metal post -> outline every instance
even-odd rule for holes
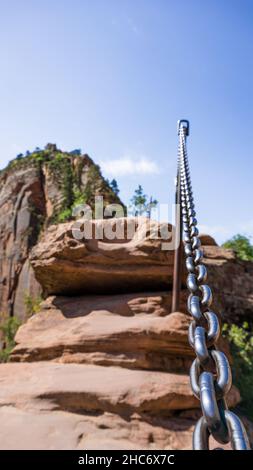
[[[176,223],[175,232],[175,239],[180,241],[177,247],[174,252],[174,260],[173,279],[172,302],[172,312],[179,311],[180,305],[181,278],[182,264],[182,215],[181,206],[180,183],[180,170],[178,165],[175,199],[175,204],[180,206],[178,211],[176,211],[176,216],[175,225]],[[189,120],[179,120],[177,124],[178,128],[178,135],[180,132],[181,125],[184,129],[185,135],[188,136],[189,134]]]
[[[180,173],[178,169],[176,188],[175,199],[176,208],[179,203],[179,211],[176,210],[175,231],[175,239],[179,241],[179,246],[175,249],[174,254],[173,282],[172,301],[172,312],[179,311],[180,303],[181,278],[182,253],[182,226],[181,215],[180,192]]]

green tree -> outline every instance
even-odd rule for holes
[[[134,215],[142,215],[145,213],[150,219],[151,215],[152,208],[156,207],[158,203],[158,201],[151,196],[149,199],[145,193],[144,195],[143,189],[141,185],[139,185],[130,201],[134,209]]]
[[[73,183],[73,173],[71,165],[71,162],[66,157],[63,161],[62,170],[64,172],[63,181],[63,185],[64,205],[64,209],[69,209],[73,203],[74,202]]]
[[[112,179],[112,180],[109,184],[110,187],[117,196],[118,196],[118,195],[120,191],[118,187],[117,181],[114,179]]]
[[[147,195],[144,194],[143,189],[141,185],[139,185],[137,189],[135,191],[133,196],[130,201],[134,208],[135,215],[141,215],[146,211],[147,199]]]
[[[151,196],[146,210],[148,218],[151,218],[151,215],[152,209],[156,207],[158,203],[158,201]]]
[[[225,242],[222,246],[226,248],[229,248],[234,250],[238,258],[244,260],[248,260],[253,261],[253,246],[250,242],[250,238],[247,237],[243,235],[237,234],[229,240]]]
[[[81,156],[82,152],[81,149],[75,149],[71,151],[70,154],[76,156]]]

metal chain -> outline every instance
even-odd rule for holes
[[[184,249],[186,257],[186,267],[188,272],[187,281],[187,286],[190,292],[188,299],[188,311],[193,316],[189,329],[189,342],[196,354],[196,358],[193,363],[190,370],[190,380],[193,393],[200,401],[202,412],[202,416],[196,424],[193,435],[193,450],[208,450],[210,434],[218,442],[222,444],[231,443],[232,449],[237,450],[249,450],[250,446],[246,432],[240,419],[232,412],[228,410],[225,398],[231,387],[232,381],[230,365],[224,353],[217,349],[216,344],[220,334],[220,328],[217,316],[210,308],[212,301],[212,291],[206,283],[207,270],[203,262],[203,253],[198,233],[196,216],[186,147],[186,138],[189,133],[189,122],[181,119],[178,123],[179,146],[178,161],[179,188],[184,242]]]

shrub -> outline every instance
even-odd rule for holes
[[[243,322],[242,328],[234,324],[229,325],[225,324],[223,327],[223,335],[229,340],[233,359],[232,371],[235,385],[239,388],[242,398],[241,406],[249,418],[253,419],[253,334],[250,330],[247,322]]]
[[[229,248],[234,250],[238,258],[244,260],[248,260],[252,261],[253,259],[253,246],[250,242],[250,238],[247,237],[243,235],[237,234],[229,240],[225,242],[222,246],[226,248]]]
[[[26,309],[26,317],[28,318],[35,314],[39,312],[40,308],[40,305],[42,301],[42,297],[40,296],[33,297],[27,293],[26,293],[24,298],[24,302]]]
[[[71,208],[68,208],[64,209],[58,214],[56,219],[58,220],[56,221],[61,223],[71,219],[72,215],[72,210]]]
[[[7,317],[3,314],[1,319],[0,326],[0,330],[2,333],[2,348],[0,351],[0,362],[8,362],[10,354],[12,350],[15,345],[14,337],[20,325],[21,325],[21,321],[16,317]]]

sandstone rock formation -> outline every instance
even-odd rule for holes
[[[56,364],[52,362],[40,362],[28,364],[7,364],[1,365],[1,379],[0,406],[8,405],[20,408],[30,406],[36,409],[38,401],[43,400],[43,409],[64,410],[76,412],[84,411],[101,412],[107,411],[118,414],[129,415],[133,413],[165,414],[172,410],[184,410],[198,407],[198,402],[190,390],[187,375],[160,372],[156,371],[131,370],[119,367],[105,367],[96,365],[62,364]]]
[[[133,359],[140,349],[155,351],[159,341],[158,337],[150,338],[147,345],[143,340],[145,332],[149,336],[147,325],[151,319],[155,327],[153,331],[159,332],[159,321],[166,320],[168,324],[166,333],[162,332],[161,350],[167,353],[172,360],[161,364],[159,370],[154,371],[154,362],[145,365],[124,363],[124,347],[118,326],[114,331],[114,344],[113,351],[120,360],[105,361],[103,367],[95,360],[93,364],[86,364],[90,361],[81,351],[81,364],[57,363],[59,357],[51,355],[43,357],[44,362],[18,363],[0,365],[1,388],[0,393],[0,415],[2,424],[0,432],[0,448],[16,448],[83,449],[187,449],[191,448],[191,437],[194,423],[199,415],[199,404],[190,390],[188,374],[183,373],[183,364],[177,359],[183,356],[183,351],[174,344],[173,337],[180,340],[187,359],[186,328],[187,318],[179,313],[162,316],[158,310],[152,313],[136,313],[137,318],[142,320],[136,331],[142,331],[142,341],[130,341]],[[62,334],[63,343],[67,337],[66,326],[61,329],[61,319],[53,314],[49,320],[50,308],[45,322],[55,326],[48,330],[37,327],[44,320],[35,315],[19,332],[16,339],[30,336],[29,361],[36,360],[36,344],[43,350],[43,339],[48,346],[47,352],[55,352],[57,347],[57,339],[50,338],[52,333],[58,331],[58,340]],[[86,348],[86,340],[89,339],[87,348],[100,353],[111,346],[112,337],[106,345],[108,334],[105,327],[106,323],[101,315],[101,325],[92,325],[93,314],[89,321],[77,324],[81,312],[77,310],[77,315],[68,317],[70,336],[69,347],[76,331],[79,340],[75,343],[76,351]],[[238,391],[233,387],[229,396],[229,406],[235,406],[240,399]],[[111,328],[115,320],[115,313],[108,312],[109,321],[106,329]],[[128,320],[134,318],[125,313],[119,318]],[[169,338],[169,330],[171,335],[171,346],[166,344],[165,337]],[[71,362],[79,361],[78,356],[72,355]],[[71,300],[61,299],[61,305]],[[97,343],[94,337],[97,326]],[[173,374],[172,357],[175,361]],[[133,339],[129,329],[129,340]],[[64,356],[59,359],[68,362]],[[192,354],[188,348],[189,359]],[[19,437],[15,445],[15,436]],[[18,354],[25,354],[19,349]],[[149,321],[145,323],[145,315]],[[34,325],[37,317],[38,325]]]
[[[37,279],[47,294],[68,294],[89,293],[106,294],[124,292],[142,291],[146,289],[160,289],[167,288],[172,285],[173,263],[173,250],[162,251],[162,244],[167,242],[161,236],[158,223],[142,217],[138,219],[119,219],[87,221],[83,223],[74,222],[51,226],[49,230],[45,232],[40,243],[35,246],[30,258]],[[82,237],[84,224],[89,234],[101,233],[101,239],[74,238]],[[104,233],[113,234],[115,230],[114,226],[119,227],[122,239],[112,240],[108,239]],[[132,238],[127,238],[126,226],[129,226],[132,233],[131,224],[133,228],[137,226]],[[152,233],[158,234],[158,239],[152,238]]]
[[[41,230],[53,221],[59,220],[71,214],[71,207],[75,202],[76,196],[80,202],[83,194],[86,203],[93,204],[94,195],[102,195],[106,203],[120,203],[119,198],[113,192],[100,173],[99,169],[87,155],[80,156],[62,152],[57,149],[55,145],[49,144],[44,151],[38,150],[28,156],[14,160],[5,169],[0,172],[0,311],[10,315],[14,314],[22,319],[25,317],[26,309],[24,299],[26,293],[35,298],[40,291],[40,286],[36,281],[28,259],[31,248],[36,244]]]
[[[238,323],[240,326],[244,321],[248,321],[252,326],[253,310],[253,286],[252,282],[253,276],[253,263],[249,261],[244,261],[237,259],[233,251],[224,248],[212,246],[204,246],[205,263],[208,271],[208,282],[212,289],[214,298],[213,308],[220,312],[222,318],[229,323]]]
[[[123,369],[118,367],[105,367],[89,365],[67,364],[56,364],[52,362],[38,362],[31,364],[8,364],[0,365],[1,386],[0,395],[0,415],[2,425],[0,431],[0,448],[17,449],[127,449],[185,449],[190,448],[193,419],[188,417],[180,416],[180,412],[190,409],[194,411],[199,406],[189,389],[188,376],[184,375],[161,372]],[[238,399],[238,394],[235,390],[231,396],[233,405]]]
[[[190,449],[193,429],[193,419],[173,417],[169,418],[152,418],[148,417],[143,419],[138,415],[133,415],[131,420],[116,414],[107,412],[103,413],[93,413],[85,414],[69,413],[65,411],[29,410],[11,407],[7,405],[0,408],[1,421],[6,424],[0,428],[0,436],[1,448],[13,450],[19,449],[52,450],[92,450],[96,449],[107,450],[119,449],[123,450],[146,449]]]
[[[171,242],[166,237],[173,227],[143,218],[117,219],[99,220],[90,223],[81,221],[57,223],[70,215],[69,210],[82,194],[92,205],[94,201],[89,199],[91,194],[104,194],[106,202],[120,202],[88,156],[64,154],[51,145],[46,150],[18,161],[0,174],[0,251],[1,255],[0,276],[0,309],[25,318],[24,292],[29,292],[33,297],[42,292],[45,300],[41,303],[40,311],[20,327],[16,335],[16,345],[7,364],[0,364],[0,449],[191,449],[192,430],[200,412],[199,403],[190,390],[188,373],[194,354],[188,343],[188,329],[190,318],[186,310],[186,274],[184,268],[180,312],[171,313],[171,291],[173,271],[173,251],[164,249],[164,244]],[[238,261],[232,251],[218,247],[213,238],[207,235],[201,236],[208,273],[208,281],[214,293],[213,309],[229,322],[251,318],[253,309],[252,263]],[[230,408],[236,406],[240,400],[239,390],[232,386],[228,399]],[[227,342],[221,340],[219,346],[230,357]],[[97,239],[93,238],[95,233],[101,234]]]
[[[168,309],[170,298],[164,293],[159,295],[150,293],[136,296],[130,294],[122,296],[116,295],[108,298],[107,296],[79,297],[75,298],[57,297],[48,298],[42,305],[42,310],[19,329],[15,339],[17,344],[12,353],[11,360],[16,361],[30,361],[53,360],[64,362],[90,363],[104,365],[120,365],[121,367],[166,370],[181,372],[188,370],[190,361],[193,356],[192,350],[189,345],[187,335],[189,323],[189,319],[184,313],[174,313],[168,316]]]
[[[120,219],[123,239],[119,241],[111,240],[102,235],[100,240],[81,238],[83,233],[82,223],[75,225],[71,222],[64,224],[51,226],[49,230],[45,232],[40,242],[34,247],[30,259],[35,272],[36,278],[47,294],[65,295],[69,293],[90,293],[95,292],[99,294],[121,292],[125,293],[129,292],[167,289],[171,290],[173,271],[173,251],[162,249],[167,239],[162,237],[163,231],[157,222],[148,220],[144,218],[138,218],[137,229],[133,238],[128,240],[125,227],[126,219]],[[240,322],[246,320],[252,323],[253,301],[253,289],[252,285],[253,263],[238,260],[233,251],[217,246],[213,238],[204,234],[201,238],[203,244],[204,260],[208,270],[208,282],[214,294],[213,308],[228,322]],[[107,228],[110,235],[114,231],[115,219],[101,221],[94,221],[90,224],[92,228],[88,233],[94,233],[97,227],[99,233],[100,229]],[[75,238],[75,226],[81,234],[80,239]],[[158,239],[152,238],[152,233],[158,233]],[[173,229],[168,225],[168,233]],[[182,288],[185,288],[185,276]],[[187,295],[182,291],[183,298]]]
[[[2,388],[0,394],[0,416],[4,420],[8,419],[3,442],[10,449],[6,436],[19,430],[23,418],[29,423],[30,430],[26,430],[18,444],[23,448],[127,449],[190,449],[194,423],[200,414],[199,403],[190,390],[188,371],[194,354],[188,343],[189,314],[179,312],[171,313],[171,291],[162,291],[114,295],[50,296],[41,305],[41,312],[33,316],[19,329],[15,339],[17,344],[11,355],[12,363],[0,366],[0,375],[2,379]],[[228,397],[229,406],[234,408],[240,400],[240,394],[234,386]],[[64,428],[64,437],[61,442],[58,426]],[[186,300],[186,290],[182,292],[182,310]],[[38,248],[43,259],[44,248],[43,241]],[[71,275],[68,285],[75,285],[76,279]],[[135,247],[140,257],[143,250]],[[116,281],[111,275],[111,283]],[[64,235],[61,239],[64,248]],[[11,376],[15,377],[10,385]],[[38,431],[36,423],[40,423]],[[219,346],[224,350],[224,344]]]
[[[189,368],[194,356],[188,341],[188,330],[190,319],[188,315],[178,312],[171,313],[171,295],[165,292],[104,296],[62,297],[49,297],[41,306],[41,311],[29,319],[27,323],[20,327],[15,339],[17,344],[11,355],[11,361],[37,361],[52,360],[63,363],[79,363],[120,366],[135,369],[161,370],[182,373],[188,372]],[[227,345],[221,337],[220,347],[230,358]]]

